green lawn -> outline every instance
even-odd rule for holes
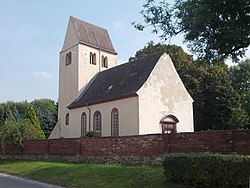
[[[169,187],[173,188],[182,186],[166,182],[164,175],[163,169],[161,167],[141,166],[125,166],[118,164],[87,164],[65,163],[53,162],[37,161],[33,162],[21,161],[10,161],[0,160],[0,172],[24,177],[41,181],[55,184],[67,187],[117,187],[115,188],[124,187],[153,187],[157,188],[164,187]]]

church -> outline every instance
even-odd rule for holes
[[[193,117],[193,100],[187,91],[180,78],[169,56],[163,53],[155,53],[143,58],[125,63],[118,64],[117,53],[112,43],[111,39],[107,30],[103,28],[78,19],[70,16],[68,24],[63,46],[60,53],[59,68],[59,87],[58,110],[58,122],[50,135],[49,139],[58,138],[74,138],[83,137],[89,132],[94,132],[100,136],[104,137],[111,136],[121,136],[149,134],[171,132],[194,132]]]

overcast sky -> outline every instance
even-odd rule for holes
[[[34,100],[32,99],[47,98],[57,100],[58,96],[58,85],[59,53],[62,47],[69,16],[73,16],[91,23],[107,28],[118,55],[119,63],[127,62],[129,57],[133,56],[137,50],[141,48],[150,41],[159,42],[159,39],[148,31],[141,32],[136,30],[131,26],[131,22],[136,21],[142,21],[141,16],[139,13],[145,0],[128,0],[124,1],[112,0],[93,0],[89,1],[85,0],[49,0],[45,1],[29,0],[0,0],[0,15],[1,19],[0,26],[0,52],[1,58],[0,63],[1,67],[0,70],[0,102],[12,101]],[[171,40],[171,43],[180,45],[186,50],[185,46],[182,42],[182,37],[178,36]],[[249,50],[246,56],[250,57]]]

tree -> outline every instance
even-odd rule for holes
[[[57,106],[54,101],[53,101],[49,99],[38,99],[40,100],[35,100],[31,102],[31,104],[35,110],[40,124],[43,131],[45,132],[47,138],[51,132],[56,124],[57,122]]]
[[[232,114],[230,120],[230,125],[232,129],[236,129],[238,128],[245,129],[249,129],[250,127],[250,119],[248,115],[245,111],[245,110],[240,107],[235,107],[237,108],[233,108]]]
[[[5,109],[3,104],[0,104],[0,127],[4,125],[5,117]]]
[[[35,111],[33,107],[30,105],[28,105],[27,110],[27,112],[29,116],[29,120],[32,125],[33,125],[37,132],[38,136],[37,138],[40,140],[41,140],[45,139],[45,135],[43,131],[40,126],[40,124]]]
[[[39,122],[41,128],[44,132],[46,134],[46,138],[48,137],[53,129],[57,122],[57,105],[53,100],[47,99],[38,99],[40,100],[35,100],[30,103],[26,101],[20,102],[14,102],[10,101],[5,103],[1,103],[0,106],[0,127],[4,125],[4,122],[7,118],[8,114],[13,115],[16,121],[19,121],[23,119],[27,119],[31,117],[30,116],[27,111],[30,107],[28,106],[30,106],[34,109]]]
[[[155,0],[146,0],[146,2],[143,6],[141,13],[144,19],[145,24],[132,23],[136,29],[141,30],[141,31],[150,26],[152,27],[152,32],[159,35],[164,41],[180,33],[184,35],[184,38],[192,52],[196,53],[201,58],[209,60],[224,59],[230,57],[237,62],[238,57],[243,57],[247,48],[250,43],[250,26],[249,22],[250,16],[250,0],[179,0],[175,0],[175,4],[171,6],[167,3],[167,0],[163,0],[157,3]]]
[[[249,117],[250,119],[250,59],[246,59],[245,61],[241,61],[237,66],[234,66],[230,68],[231,76],[231,81],[232,85],[239,95],[241,104],[242,104],[242,107]]]
[[[23,119],[19,121],[15,121],[14,118],[8,117],[5,121],[4,125],[1,127],[0,128],[0,141],[2,152],[4,155],[5,153],[5,148],[6,144],[17,144],[23,147],[23,141],[26,140],[40,139],[39,136],[40,136],[38,131],[37,130],[32,124],[29,119]]]
[[[211,63],[202,63],[197,63],[197,71],[195,76],[198,81],[197,86],[193,91],[194,105],[194,114],[195,130],[207,130],[231,129],[230,122],[230,118],[232,114],[232,110],[237,104],[237,94],[233,88],[230,83],[230,77],[228,68],[223,62]]]
[[[15,142],[16,138],[18,134],[18,126],[14,119],[10,117],[8,117],[5,121],[3,126],[1,126],[0,131],[0,141],[2,152],[4,155],[5,153],[5,148],[6,144],[9,144]]]

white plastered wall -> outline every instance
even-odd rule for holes
[[[79,94],[81,93],[82,89],[93,77],[95,75],[99,72],[113,67],[117,65],[117,55],[107,52],[102,51],[82,44],[79,44],[78,47],[78,55],[79,63],[78,76],[79,74],[78,82]],[[102,55],[108,58],[108,68],[106,68],[102,67],[101,63],[101,59]],[[95,53],[96,55],[96,65],[92,64],[90,64],[90,52]]]
[[[113,108],[117,108],[119,113],[119,135],[121,136],[132,135],[138,135],[139,133],[139,121],[138,116],[139,118],[138,101],[138,97],[130,97],[132,98],[128,98],[109,102],[93,105],[89,106],[89,108],[91,112],[90,125],[90,129],[89,126],[89,111],[87,107],[78,108],[70,110],[70,118],[69,133],[68,137],[80,137],[81,135],[81,115],[84,111],[87,115],[87,131],[93,131],[93,116],[95,112],[95,111],[99,110],[101,112],[102,118],[102,136],[111,136],[111,112]]]
[[[78,95],[78,48],[79,47],[75,46],[65,51],[60,53],[59,77],[59,88],[58,109],[58,122],[57,126],[61,126],[59,128],[60,132],[60,135],[54,135],[54,137],[66,137],[68,133],[68,127],[65,126],[65,118],[66,114],[70,111],[66,108]],[[71,52],[72,59],[71,64],[70,64],[66,66],[65,63],[66,54],[68,53]]]
[[[182,82],[170,58],[167,54],[163,54],[159,60],[147,80],[137,93],[139,96],[139,134],[161,133],[162,129],[160,123],[161,118],[165,115],[171,114],[177,117],[179,121],[177,125],[177,132],[194,132],[193,123],[193,105],[192,107],[193,100],[187,91]]]

